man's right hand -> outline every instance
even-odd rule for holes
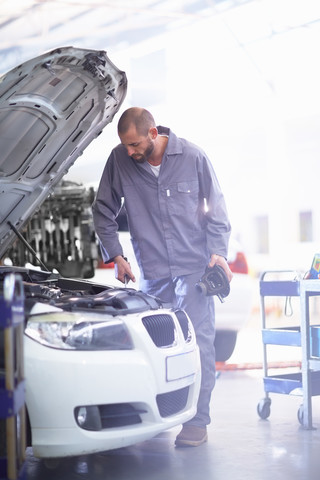
[[[115,267],[115,278],[117,278],[120,282],[125,283],[125,277],[126,277],[134,282],[136,281],[136,279],[132,272],[130,265],[125,258],[120,255],[118,256],[117,256],[113,259]]]

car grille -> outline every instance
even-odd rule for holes
[[[170,347],[175,343],[176,339],[176,332],[175,325],[173,319],[170,315],[166,314],[162,314],[158,315],[153,315],[142,318],[142,321],[152,340],[157,347]]]
[[[192,336],[190,328],[190,322],[186,314],[183,310],[176,310],[175,313],[177,317],[184,336],[184,338],[187,343],[191,341]]]
[[[157,395],[156,399],[159,411],[161,417],[167,417],[171,415],[175,414],[184,409],[187,403],[188,396],[189,392],[189,387],[185,387],[175,391]]]

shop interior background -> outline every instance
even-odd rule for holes
[[[128,94],[121,111],[130,106],[142,106],[151,110],[159,124],[169,126],[180,136],[185,137],[202,147],[211,159],[226,197],[234,235],[241,243],[248,256],[251,272],[255,276],[267,268],[309,270],[314,253],[320,250],[320,206],[317,200],[318,192],[320,137],[320,74],[318,48],[320,41],[320,3],[316,0],[134,0],[55,0],[0,0],[0,36],[1,74],[32,57],[59,46],[71,46],[106,50],[111,60],[128,75]],[[96,188],[109,152],[118,141],[116,130],[117,115],[114,121],[88,148],[68,173],[66,179]]]

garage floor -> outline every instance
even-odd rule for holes
[[[314,410],[314,424],[318,430],[303,430],[297,420],[297,411],[301,399],[284,395],[273,395],[271,414],[268,420],[261,420],[256,413],[256,406],[263,393],[259,371],[229,371],[221,374],[217,382],[212,407],[213,421],[209,428],[209,441],[199,448],[179,449],[174,448],[174,440],[179,428],[164,433],[149,441],[130,447],[109,452],[63,460],[55,469],[48,470],[42,461],[34,458],[30,448],[27,454],[27,480],[118,480],[165,480],[224,480],[228,479],[241,480],[320,480],[320,418],[319,397],[313,398]]]
[[[297,413],[302,397],[272,394],[271,414],[268,420],[261,420],[256,412],[257,404],[264,395],[261,369],[254,368],[261,359],[261,349],[259,340],[258,323],[254,322],[254,329],[250,324],[239,336],[236,350],[231,360],[239,367],[226,371],[222,371],[218,377],[212,401],[212,423],[209,427],[209,441],[199,448],[175,449],[174,444],[175,437],[181,428],[176,428],[166,432],[149,441],[126,448],[94,455],[64,459],[54,468],[48,469],[42,460],[34,458],[30,448],[27,452],[27,480],[144,480],[199,480],[243,480],[320,480],[320,397],[313,397],[313,423],[316,430],[303,430],[297,419]],[[291,350],[290,357],[278,358],[278,366],[284,366],[294,360],[296,353]]]

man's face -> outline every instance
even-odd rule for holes
[[[131,126],[128,131],[124,134],[119,134],[121,142],[126,148],[129,156],[133,159],[138,163],[145,163],[148,159],[152,153],[154,149],[154,142],[152,139],[150,132],[145,136],[138,134],[134,126]]]

